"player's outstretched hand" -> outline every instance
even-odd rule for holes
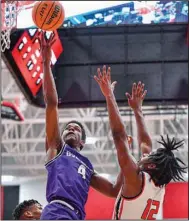
[[[113,92],[115,87],[115,84],[118,82],[114,81],[115,82],[111,83],[111,69],[109,66],[107,70],[105,64],[102,69],[102,73],[99,67],[97,70],[97,72],[98,76],[95,75],[94,78],[100,87],[101,90],[104,96],[106,97],[110,96]]]
[[[144,91],[144,84],[143,84],[140,82],[139,81],[137,86],[136,83],[133,83],[132,92],[131,96],[128,92],[125,93],[127,94],[125,94],[128,100],[128,103],[130,107],[134,110],[135,109],[140,109],[142,106],[142,104],[147,92],[147,90]]]
[[[50,64],[52,54],[51,49],[52,45],[55,43],[56,39],[52,38],[55,36],[52,34],[51,34],[49,39],[47,41],[45,37],[45,32],[42,32],[41,39],[41,49],[42,61],[48,63],[46,64]]]

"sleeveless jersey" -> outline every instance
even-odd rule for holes
[[[66,144],[61,150],[59,154],[45,165],[48,172],[47,184],[46,191],[46,197],[48,202],[50,202],[54,199],[60,199],[64,200],[69,203],[77,209],[78,209],[84,218],[85,216],[85,212],[84,207],[87,200],[91,177],[94,172],[93,166],[88,159]]]
[[[156,219],[158,213],[162,207],[165,191],[165,187],[161,188],[154,185],[153,181],[150,180],[150,177],[148,173],[143,172],[143,187],[141,193],[137,196],[133,198],[128,198],[123,196],[122,193],[122,187],[117,197],[114,208],[113,215],[113,219],[140,219],[151,220]]]

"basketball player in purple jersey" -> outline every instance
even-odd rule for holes
[[[61,135],[59,128],[58,115],[58,98],[56,88],[50,66],[51,58],[51,47],[55,41],[51,36],[49,40],[45,40],[44,34],[42,34],[41,44],[42,48],[43,70],[44,72],[43,89],[44,100],[46,105],[46,148],[47,156],[46,167],[48,174],[46,192],[46,196],[48,204],[43,210],[41,217],[41,220],[81,220],[85,218],[85,210],[84,208],[87,200],[89,188],[91,186],[105,195],[116,198],[122,183],[122,173],[118,175],[117,181],[114,185],[106,179],[102,177],[95,172],[91,163],[88,159],[80,154],[80,152],[84,147],[86,136],[84,128],[79,122],[75,121],[68,122]]]

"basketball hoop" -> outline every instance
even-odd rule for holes
[[[3,0],[5,1],[1,1],[1,7],[2,21],[1,42],[1,51],[4,52],[5,50],[10,48],[10,42],[11,44],[10,37],[12,29],[16,28],[17,26],[17,17],[19,12],[23,9],[27,9],[28,5],[34,4],[32,3],[36,1],[17,1]]]
[[[10,48],[10,38],[11,30],[16,27],[17,19],[17,12],[18,14],[17,8],[18,2],[16,1],[4,1],[6,2],[2,2],[1,7],[2,5],[1,11],[2,9],[2,23],[1,40],[1,51],[4,52],[5,50]]]
[[[17,121],[24,121],[24,117],[20,111],[15,104],[7,101],[2,101],[1,104],[1,118],[3,119],[7,119]]]

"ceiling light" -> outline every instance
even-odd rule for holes
[[[100,173],[99,175],[107,179],[110,179],[110,176],[112,175],[104,173]]]
[[[86,144],[95,144],[97,140],[97,138],[93,137],[87,137],[86,140]]]
[[[1,180],[2,184],[4,182],[12,182],[14,180],[14,176],[4,175],[2,177],[1,175]]]

